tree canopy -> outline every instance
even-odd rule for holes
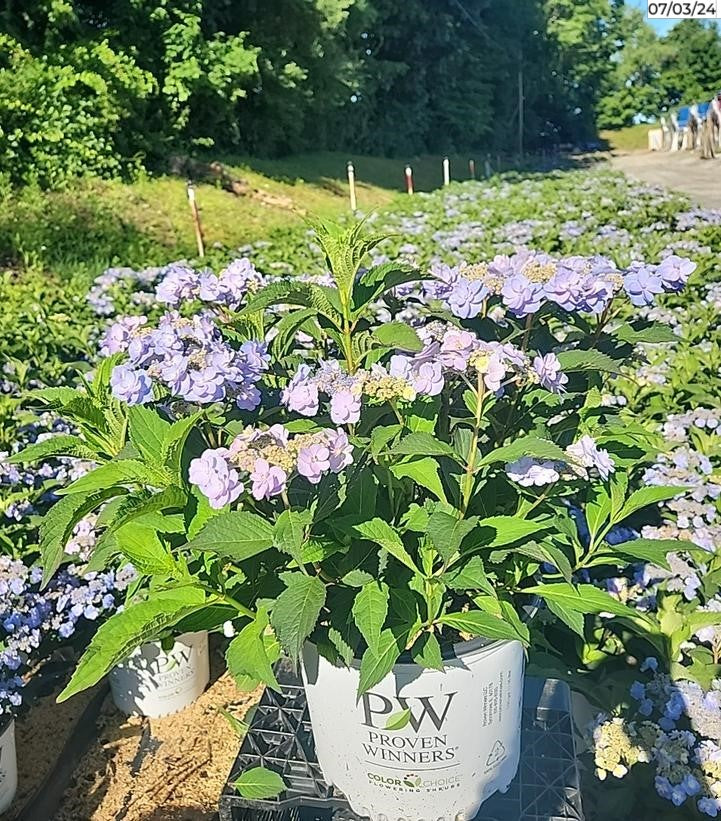
[[[328,148],[407,156],[424,151],[449,151],[467,148],[512,149],[516,146],[520,83],[523,89],[525,144],[530,147],[561,141],[582,141],[594,138],[596,124],[619,126],[721,83],[721,48],[715,27],[686,20],[661,39],[621,0],[432,0],[182,0],[5,0],[0,13],[0,171],[13,182],[36,181],[49,187],[81,172],[111,176],[162,163],[170,152],[203,150],[269,155]]]

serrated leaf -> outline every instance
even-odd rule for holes
[[[431,457],[423,457],[399,464],[393,465],[390,469],[396,478],[410,478],[417,484],[433,493],[440,501],[447,502],[444,488],[440,478],[438,463]]]
[[[298,573],[283,576],[287,586],[277,599],[271,617],[271,623],[281,644],[294,663],[299,659],[304,643],[315,627],[326,597],[326,587],[319,577]]]
[[[477,518],[473,517],[469,519],[460,519],[443,511],[437,510],[428,519],[427,532],[436,550],[443,560],[447,562],[457,553],[463,540],[476,526]]]
[[[381,581],[373,581],[363,586],[355,598],[352,610],[353,617],[358,628],[369,646],[377,647],[381,632],[388,612],[389,600],[389,587]]]
[[[155,463],[162,452],[163,444],[171,426],[154,408],[138,405],[127,407],[128,425],[131,441],[147,461]]]
[[[613,331],[612,335],[624,342],[631,344],[645,343],[649,344],[668,343],[675,343],[680,340],[669,326],[656,324],[647,328],[637,330],[629,324],[625,323]]]
[[[259,609],[255,619],[245,626],[231,642],[226,652],[226,659],[229,672],[234,679],[241,679],[246,676],[264,683],[280,693],[281,689],[274,674],[264,641],[264,634],[269,624],[267,612],[263,609]]]
[[[303,565],[302,548],[306,539],[306,529],[312,521],[311,511],[307,510],[299,511],[283,510],[278,517],[273,528],[273,543],[279,549],[291,555],[299,565]]]
[[[424,346],[422,341],[414,329],[402,322],[394,321],[380,325],[373,330],[373,335],[380,344],[386,347],[396,350],[402,350],[412,352],[420,352]]]
[[[487,465],[502,461],[508,463],[513,462],[525,456],[556,461],[568,462],[569,458],[563,449],[551,441],[531,436],[522,436],[510,444],[496,449],[484,456],[479,465]]]
[[[632,539],[628,541],[604,547],[594,555],[594,564],[608,563],[618,565],[627,564],[629,558],[650,563],[656,566],[668,569],[670,567],[667,555],[673,552],[688,552],[701,557],[710,555],[706,551],[689,541],[672,539]]]
[[[496,547],[512,543],[549,528],[549,522],[523,519],[512,516],[494,516],[478,520],[477,525],[478,538],[469,539],[464,550],[464,555],[480,547]]]
[[[83,444],[78,437],[70,435],[55,435],[44,440],[29,445],[21,451],[5,460],[9,464],[33,463],[40,460],[57,456],[72,456],[84,459],[93,460],[98,459],[97,452]]]
[[[439,440],[433,435],[427,432],[416,432],[411,433],[406,436],[392,448],[391,453],[395,455],[428,456],[446,456],[454,459],[458,462],[459,458],[452,448],[446,443]]]
[[[439,623],[452,627],[461,633],[485,638],[491,640],[518,640],[528,644],[524,637],[520,635],[512,624],[488,613],[480,610],[471,610],[473,611],[446,614],[439,619]]]
[[[387,629],[382,631],[376,646],[368,648],[361,659],[359,683],[357,696],[359,697],[383,680],[393,668],[405,645],[405,633]]]
[[[677,496],[681,495],[690,488],[686,486],[659,486],[651,485],[639,489],[635,491],[630,495],[613,521],[618,523],[638,510],[653,504],[672,499]]]
[[[126,524],[115,531],[113,535],[115,546],[134,566],[142,575],[171,575],[175,568],[175,564],[172,557],[164,548],[154,527],[143,526],[135,521]]]
[[[105,535],[109,535],[122,526],[133,520],[155,512],[171,508],[183,507],[187,499],[187,494],[180,488],[171,485],[164,490],[152,495],[142,495],[136,494],[126,496],[118,507],[114,517],[109,523]]]
[[[433,633],[424,631],[414,644],[411,650],[411,655],[415,663],[425,668],[443,671],[444,667],[440,646],[436,637]]]
[[[220,556],[237,561],[242,561],[266,550],[273,545],[273,526],[259,515],[246,511],[233,511],[219,514],[207,521],[197,536],[187,543],[186,549],[213,552]]]
[[[123,487],[111,487],[94,494],[72,495],[61,499],[50,508],[40,523],[40,540],[39,547],[42,559],[43,573],[43,587],[47,584],[62,562],[66,545],[77,522],[108,499],[127,492]]]
[[[152,487],[163,488],[170,484],[170,477],[164,472],[136,460],[129,459],[125,460],[115,460],[104,464],[81,477],[58,493],[64,495],[90,492],[108,487],[112,485],[143,485]]]
[[[546,602],[548,609],[560,620],[581,638],[585,640],[584,631],[584,615],[576,610],[571,609],[556,601],[549,599]]]
[[[588,371],[598,371],[614,373],[619,373],[622,365],[624,361],[614,360],[609,356],[597,350],[581,350],[575,349],[559,352],[557,356],[560,364],[561,370],[565,372]]]
[[[561,582],[525,588],[524,592],[537,595],[547,601],[555,601],[565,607],[584,614],[596,614],[605,612],[635,620],[642,619],[643,614],[631,608],[612,597],[609,593],[589,584],[573,585]]]
[[[406,727],[410,723],[411,717],[411,711],[409,707],[405,709],[388,716],[384,729],[387,731],[398,731]]]
[[[419,573],[411,557],[408,553],[398,533],[386,522],[378,517],[355,526],[353,530],[362,538],[374,542],[382,547],[395,558],[415,573]]]
[[[256,767],[246,771],[235,781],[234,786],[238,793],[245,798],[253,800],[259,800],[273,798],[282,793],[287,788],[281,776],[275,772],[262,767]]]
[[[370,440],[370,449],[372,456],[377,457],[383,451],[388,443],[400,433],[403,429],[401,425],[391,425],[376,427],[371,431]]]
[[[486,574],[482,559],[478,556],[473,556],[462,566],[447,572],[440,577],[449,589],[461,591],[468,590],[480,590],[491,596],[496,596],[495,590]]]
[[[166,591],[154,592],[151,599],[126,606],[124,610],[116,613],[107,621],[100,626],[82,656],[68,684],[57,699],[59,703],[76,694],[94,685],[116,665],[123,660],[137,647],[158,637],[160,633],[176,624],[180,619],[205,607],[205,593],[195,588],[186,587]]]

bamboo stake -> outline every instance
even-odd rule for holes
[[[204,242],[201,221],[196,199],[194,186],[190,180],[187,184],[187,195],[191,212],[195,233],[199,258],[204,258]]]
[[[353,164],[350,160],[347,164],[347,174],[349,187],[350,207],[354,213],[357,209],[357,204],[355,180],[355,173]]]
[[[405,173],[407,193],[412,196],[414,192],[413,175],[412,169],[410,165],[406,165],[405,169]]]

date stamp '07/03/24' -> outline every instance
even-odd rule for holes
[[[721,0],[657,0],[647,0],[647,11],[649,19],[719,19],[718,13],[721,8]]]

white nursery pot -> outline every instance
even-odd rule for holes
[[[318,758],[326,781],[344,793],[355,813],[375,821],[461,821],[474,818],[483,802],[498,790],[505,791],[515,776],[520,758],[520,737],[525,653],[520,642],[475,640],[455,645],[455,657],[444,660],[444,672],[425,669],[413,663],[398,663],[382,681],[358,700],[359,662],[348,668],[337,668],[319,655],[314,645],[307,644],[304,653],[303,676]],[[387,719],[410,707],[413,720],[400,731],[385,730]]]
[[[12,719],[7,725],[0,724],[0,814],[6,811],[13,801],[17,788],[17,765],[15,741],[15,723]]]
[[[177,712],[190,705],[203,693],[209,681],[208,632],[184,633],[176,638],[173,648],[166,653],[159,642],[150,642],[136,649],[127,659],[112,670],[109,675],[112,697],[116,706],[124,713],[154,717],[158,717]]]

